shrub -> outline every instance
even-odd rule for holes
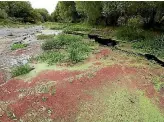
[[[37,39],[40,40],[53,39],[55,35],[51,34],[53,35],[49,35],[41,34],[43,35],[39,35],[38,34]]]
[[[125,27],[126,26],[119,28],[116,33],[116,37],[119,39],[127,41],[141,40],[145,39],[144,31],[141,29],[140,29],[133,27],[129,26]]]
[[[68,61],[68,60],[74,63],[80,62],[81,61],[85,59],[88,55],[91,50],[91,46],[93,46],[94,45],[89,43],[91,42],[84,42],[82,37],[80,36],[68,34],[62,34],[55,36],[55,38],[45,42],[44,44],[43,42],[42,48],[45,50],[50,50],[46,52],[45,52],[41,55],[37,57],[37,59],[43,62],[48,62],[49,65],[60,62]],[[60,52],[55,52],[54,49],[61,49],[57,51],[63,51],[62,55]]]
[[[32,69],[29,65],[25,64],[27,65],[16,66],[18,67],[13,68],[11,72],[12,76],[13,77],[14,77],[25,74],[29,73],[33,68]]]
[[[61,34],[56,36],[54,37],[56,38],[49,40],[48,40],[42,44],[42,49],[44,50],[59,49],[63,48],[67,48],[67,46],[74,42],[77,42],[78,40],[78,42],[82,40],[82,38],[83,37],[74,35],[66,34]]]
[[[162,36],[157,36],[153,38],[151,38],[137,42],[133,43],[132,46],[134,49],[141,49],[139,50],[144,51],[151,54],[155,55],[159,57],[164,58],[164,47],[163,49],[164,45],[164,35],[160,35]]]
[[[16,50],[20,48],[24,48],[27,47],[27,44],[23,44],[19,43],[18,44],[14,44],[11,46],[11,50]]]
[[[0,19],[6,19],[8,15],[7,14],[5,10],[4,9],[0,9]]]
[[[45,52],[41,55],[37,57],[37,60],[42,62],[46,62],[50,65],[63,61],[65,61],[65,55],[59,52],[52,51],[48,51],[46,52]]]
[[[134,17],[133,17],[129,19],[128,18],[128,22],[127,25],[131,27],[141,27],[143,24],[141,17],[137,16],[136,16]]]
[[[85,57],[86,59],[88,55],[91,50],[91,49],[87,43],[84,43],[80,42],[82,43],[78,42],[80,43],[77,42],[75,43],[74,43],[71,45],[70,46],[68,50],[69,56],[69,60],[74,63],[76,63],[81,61],[85,59]]]

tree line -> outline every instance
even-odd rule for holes
[[[0,19],[11,19],[13,21],[25,22],[26,24],[26,22],[33,23],[41,22],[45,22],[50,20],[50,15],[49,15],[47,10],[43,8],[44,9],[36,9],[32,8],[31,4],[29,3],[31,2],[23,1],[1,1],[0,4]]]
[[[139,1],[135,2],[131,1],[59,1],[57,5],[55,10],[51,15],[51,17],[52,21],[61,22],[86,22],[90,24],[97,25],[111,25],[113,26],[127,24],[128,20],[131,18],[137,18],[138,23],[141,23],[141,21],[143,26],[148,28],[153,27],[159,27],[163,26],[164,22],[164,3],[163,1],[159,2],[149,1]]]
[[[64,22],[71,23],[86,22],[93,25],[101,25],[110,26],[110,25],[114,26],[127,24],[130,19],[131,21],[131,18],[136,18],[132,21],[136,21],[139,25],[141,23],[143,26],[148,28],[155,27],[162,27],[164,24],[164,2],[162,1],[155,2],[155,1],[122,1],[59,1],[54,12],[49,15],[48,11],[45,9],[36,9],[32,8],[30,2],[24,1],[1,1],[0,4],[0,19],[6,19],[10,18],[12,20],[23,22],[28,22],[32,23],[43,22],[51,21],[58,22]]]

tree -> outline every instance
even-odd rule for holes
[[[101,17],[102,7],[102,2],[100,1],[76,1],[76,8],[79,14],[80,14],[84,17],[86,17],[88,22],[91,24],[96,24],[98,18]]]
[[[40,17],[41,22],[45,22],[49,20],[49,14],[47,10],[43,8],[41,9],[35,9],[35,12],[38,14],[40,14],[41,19]]]
[[[6,19],[8,15],[7,14],[5,10],[4,9],[0,9],[0,19]]]
[[[137,2],[138,4],[137,6],[139,7],[137,11],[138,11],[138,14],[141,15],[142,19],[143,18],[144,23],[144,27],[149,28],[157,26],[155,25],[160,25],[160,23],[164,14],[164,2],[158,2],[150,1],[152,2],[148,1],[143,1],[145,2]]]
[[[58,3],[56,7],[56,9],[51,15],[51,19],[52,17],[53,21],[66,22],[75,22],[77,18],[77,14],[75,6],[75,2],[73,1],[62,1],[58,2]]]
[[[31,2],[19,1],[10,1],[9,3],[8,1],[9,10],[8,15],[11,17],[21,18],[23,22],[28,22],[28,17],[29,19],[30,14],[33,9],[30,3]]]

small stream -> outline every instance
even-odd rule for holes
[[[100,37],[101,36],[88,34],[88,38],[90,39],[94,39],[96,43],[97,42],[100,44],[108,46],[115,47],[116,50],[119,50],[126,53],[131,54],[137,55],[145,58],[148,60],[152,60],[155,61],[155,62],[163,67],[164,67],[164,62],[159,59],[155,56],[150,54],[146,54],[136,53],[120,49],[121,48],[116,47],[116,45],[120,44],[116,41],[109,38],[108,39]]]

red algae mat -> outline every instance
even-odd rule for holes
[[[91,90],[100,88],[104,85],[109,85],[113,82],[117,83],[118,85],[122,86],[126,85],[130,89],[136,90],[136,89],[144,91],[147,97],[151,99],[157,97],[159,101],[157,103],[161,110],[164,106],[164,102],[163,91],[157,92],[151,82],[148,82],[150,78],[145,78],[145,76],[148,76],[147,69],[133,67],[129,67],[125,65],[121,64],[116,64],[109,66],[102,65],[102,62],[97,62],[92,64],[95,66],[101,66],[98,68],[92,67],[84,71],[80,71],[62,70],[58,71],[50,70],[44,71],[40,73],[35,77],[31,79],[31,82],[25,82],[22,80],[16,79],[12,79],[0,86],[0,118],[1,122],[13,122],[18,121],[29,122],[33,121],[38,122],[43,120],[47,121],[47,122],[51,120],[56,121],[65,121],[69,122],[75,121],[76,114],[78,113],[79,108],[79,104],[83,101],[89,101],[93,99],[89,92]],[[96,54],[96,58],[102,58],[107,55],[110,55],[110,49],[104,49],[106,50],[101,50],[99,54]]]

